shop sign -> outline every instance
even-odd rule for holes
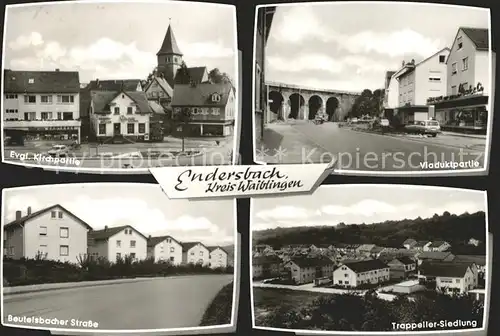
[[[132,122],[138,122],[136,121],[138,120],[133,117],[128,117],[121,115],[120,117],[120,121],[125,122],[123,121]]]

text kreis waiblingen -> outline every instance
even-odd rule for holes
[[[281,172],[275,167],[267,169],[247,167],[245,170],[237,170],[229,172],[221,171],[217,167],[209,173],[197,173],[190,169],[184,171],[178,176],[175,188],[178,191],[184,191],[188,189],[188,183],[192,183],[203,182],[208,183],[204,193],[245,192],[267,190],[275,190],[283,192],[291,189],[304,187],[301,180],[289,180],[288,175]]]

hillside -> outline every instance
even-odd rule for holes
[[[279,228],[252,232],[254,244],[267,244],[277,248],[289,244],[333,244],[337,243],[354,244],[365,244],[370,243],[386,247],[401,247],[403,242],[408,238],[412,238],[416,240],[445,240],[452,244],[455,253],[466,254],[485,254],[485,245],[477,247],[466,245],[470,238],[476,238],[484,243],[486,237],[485,212],[478,212],[471,214],[467,213],[456,215],[446,212],[441,215],[436,214],[429,218],[423,219],[419,217],[415,219],[408,219],[370,224],[347,224],[341,223],[336,226],[326,226]]]

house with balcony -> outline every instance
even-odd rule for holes
[[[375,260],[353,261],[355,262],[342,263],[333,273],[333,284],[349,288],[355,288],[361,285],[368,284],[380,284],[390,280],[390,270],[389,266],[380,260],[376,259]]]
[[[236,110],[235,90],[230,83],[194,83],[189,84],[175,84],[171,106],[173,111],[173,118],[177,119],[176,115],[183,113],[186,116],[182,119],[177,132],[183,132],[184,136],[221,137],[233,136]]]
[[[150,120],[152,113],[146,94],[142,91],[91,91],[90,114],[90,121],[92,132],[100,143],[124,143],[128,140],[137,141],[150,141]]]
[[[276,6],[266,6],[257,10],[257,19],[255,31],[254,80],[254,125],[255,133],[254,135],[256,142],[260,142],[264,135],[264,126],[273,119],[271,115],[272,113],[268,106],[268,91],[267,93],[265,74],[266,46],[271,28],[274,15],[276,10]]]
[[[3,116],[3,123],[4,135],[9,137],[16,143],[23,144],[26,136],[43,139],[52,139],[60,141],[81,142],[80,101],[80,81],[78,72],[54,70],[56,71],[16,71],[8,69],[4,71]]]
[[[207,246],[200,242],[183,242],[182,245],[183,256],[182,257],[183,264],[195,264],[205,266],[209,266],[210,262],[210,251]]]
[[[447,80],[445,93],[429,97],[427,104],[435,108],[435,119],[439,121],[443,130],[470,133],[486,134],[487,124],[489,114],[488,109],[489,97],[492,93],[490,78],[493,71],[489,66],[493,64],[489,41],[490,31],[486,28],[459,27],[453,43],[447,61]]]
[[[161,236],[153,237],[149,236],[147,240],[147,257],[152,258],[157,262],[168,262],[174,265],[180,265],[182,262],[182,245],[179,241],[172,237],[167,235],[168,236]]]
[[[427,104],[427,98],[446,93],[446,72],[447,68],[446,61],[450,52],[450,48],[444,48],[418,63],[413,58],[410,62],[402,61],[402,67],[391,77],[391,81],[397,80],[397,90],[393,83],[393,92],[389,94],[389,99],[395,102],[394,92],[397,91],[398,100],[397,106],[386,111],[386,116],[394,125],[396,117],[398,124],[411,124],[417,121],[423,121],[434,117],[432,109]]]
[[[92,227],[74,214],[59,204],[56,204],[33,212],[31,207],[27,207],[26,211],[20,210],[16,211],[16,216],[14,220],[4,225],[3,229],[4,237],[4,251],[5,257],[15,259],[40,257],[51,260],[55,260],[63,262],[78,263],[79,259],[86,256],[88,243],[87,234],[92,231]]]
[[[209,251],[209,266],[212,268],[226,268],[228,265],[228,254],[225,249],[219,246],[207,246],[207,247]]]
[[[143,260],[147,258],[147,237],[130,225],[126,225],[124,226],[110,227],[106,226],[100,230],[90,231],[88,235],[88,253],[91,258],[105,258],[111,262],[115,262],[120,259],[127,257],[131,258],[134,260]]]

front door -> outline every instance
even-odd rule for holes
[[[114,123],[113,130],[113,134],[116,135],[120,135],[121,133],[121,124],[119,123]]]

